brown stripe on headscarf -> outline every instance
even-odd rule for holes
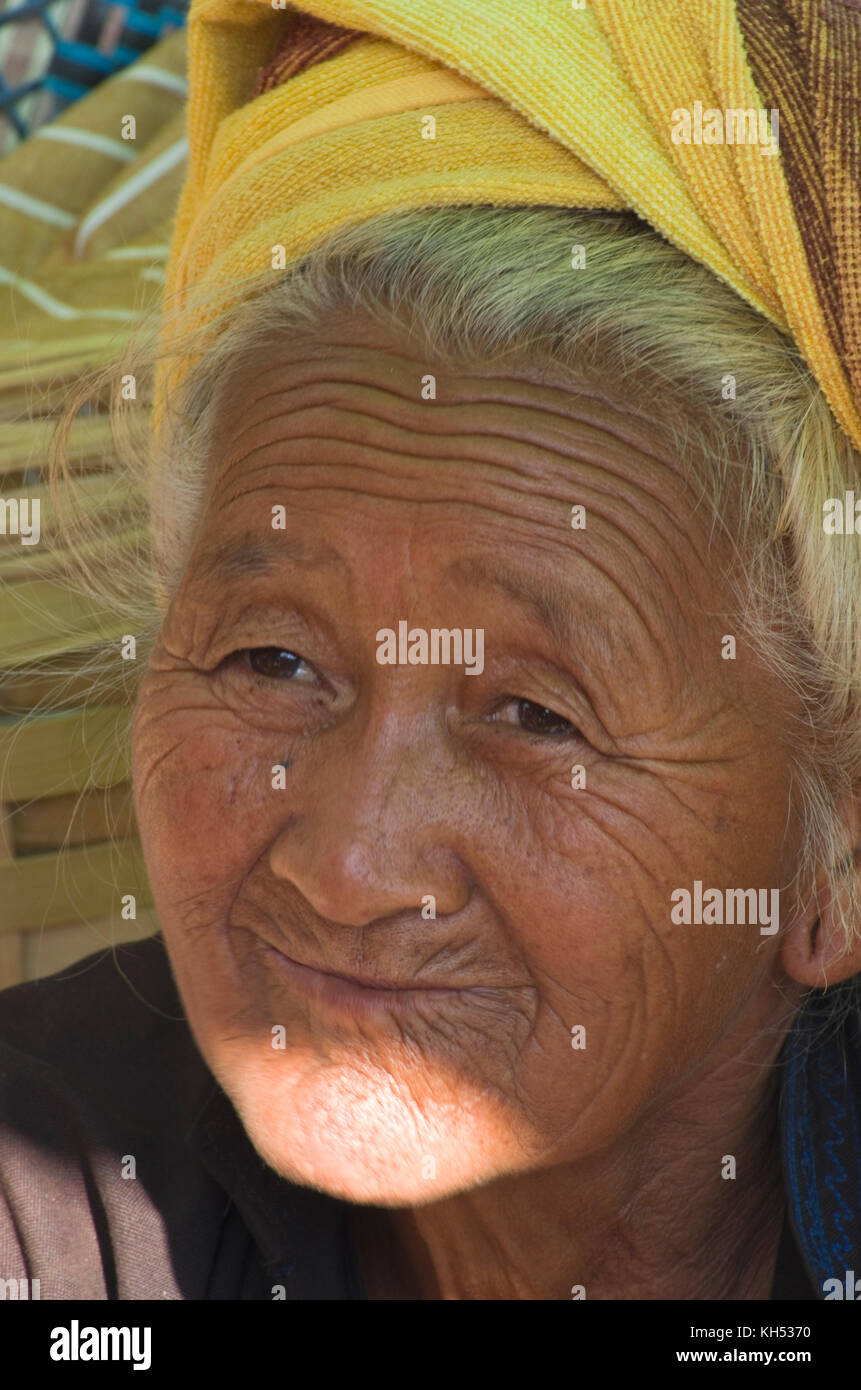
[[[303,13],[298,15],[296,21],[280,39],[269,61],[262,70],[251,96],[252,99],[278,86],[312,66],[334,56],[356,39],[362,36],[362,30],[347,29]]]
[[[765,105],[779,111],[780,150],[792,203],[812,275],[831,338],[842,357],[855,392],[861,394],[861,103],[861,0],[736,0],[737,12],[751,69]]]

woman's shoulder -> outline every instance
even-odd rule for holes
[[[217,1088],[194,1044],[174,986],[163,942],[157,937],[93,955],[58,974],[0,991],[0,1278],[0,1297],[107,1298],[118,1296],[118,1260],[133,1273],[125,1297],[182,1297],[169,1253],[171,1217],[177,1201],[188,1200],[199,1217],[201,1202],[215,1196],[181,1143],[190,1119]]]
[[[236,1113],[199,1053],[183,1012],[161,936],[93,955],[58,974],[0,992],[0,1298],[83,1299],[195,1299],[348,1298],[357,1296],[342,1204],[317,1192],[291,1185],[267,1167],[249,1142]]]
[[[159,935],[96,953],[56,974],[0,991],[0,1084],[8,1099],[18,1098],[13,1112],[29,1115],[33,1124],[45,1113],[45,1091],[72,1096],[107,1128],[120,1125],[129,1130],[165,1128],[177,1106],[185,1114],[190,1095],[213,1087],[213,1080],[195,1045],[172,976],[163,938]]]

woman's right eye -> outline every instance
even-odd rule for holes
[[[226,658],[225,664],[243,660],[254,674],[267,680],[278,681],[292,680],[298,675],[305,673],[313,677],[314,673],[313,668],[299,654],[287,649],[275,646],[241,649]]]

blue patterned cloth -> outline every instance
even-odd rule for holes
[[[818,1297],[825,1299],[861,1298],[861,1048],[861,1025],[855,981],[851,980],[826,992],[812,991],[785,1044],[782,1059],[784,1071],[781,1095],[783,1173],[792,1230]]]
[[[189,0],[37,0],[28,0],[4,5],[0,0],[0,155],[112,74],[127,66],[161,38],[185,24]]]

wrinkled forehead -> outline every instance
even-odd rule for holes
[[[734,599],[725,582],[731,559],[698,492],[702,458],[680,457],[665,411],[651,412],[645,391],[623,393],[597,369],[581,373],[519,357],[456,364],[409,335],[388,333],[376,325],[352,320],[260,348],[221,377],[214,397],[208,492],[175,609],[186,619],[202,605],[229,601],[263,609],[280,604],[284,592],[337,613],[357,615],[356,593],[381,624],[408,593],[449,611],[468,585],[488,597],[488,620],[503,597],[540,621],[560,651],[588,644],[601,665],[637,673],[658,654],[680,695],[693,652],[703,646],[702,615],[728,608]]]
[[[594,359],[583,371],[513,353],[493,360],[459,362],[429,346],[420,335],[356,316],[272,341],[229,363],[214,387],[206,495],[178,594],[193,606],[206,586],[241,585],[268,596],[292,570],[315,567],[321,581],[362,584],[395,602],[393,587],[399,573],[432,590],[445,573],[460,583],[494,582],[499,591],[529,590],[529,600],[559,632],[573,604],[604,612],[603,629],[612,633],[622,594],[634,610],[641,646],[689,641],[703,611],[729,606],[735,596],[724,586],[734,555],[703,497],[703,475],[711,464],[698,447],[696,422],[684,402],[656,396],[654,382],[617,384]]]
[[[599,346],[581,365],[571,366],[522,349],[492,358],[465,360],[426,342],[420,330],[378,325],[357,314],[323,326],[315,333],[285,335],[230,362],[214,385],[210,422],[207,503],[212,513],[258,485],[262,474],[282,466],[282,483],[289,488],[295,467],[362,465],[350,483],[371,498],[382,470],[432,494],[457,471],[464,496],[487,485],[489,469],[520,475],[527,494],[544,483],[556,493],[575,481],[576,472],[603,473],[606,489],[650,499],[692,528],[714,532],[715,517],[696,517],[706,494],[714,496],[715,463],[707,443],[727,454],[732,443],[672,385],[643,368],[619,381],[602,361]],[[739,499],[725,487],[720,521],[729,527]]]

